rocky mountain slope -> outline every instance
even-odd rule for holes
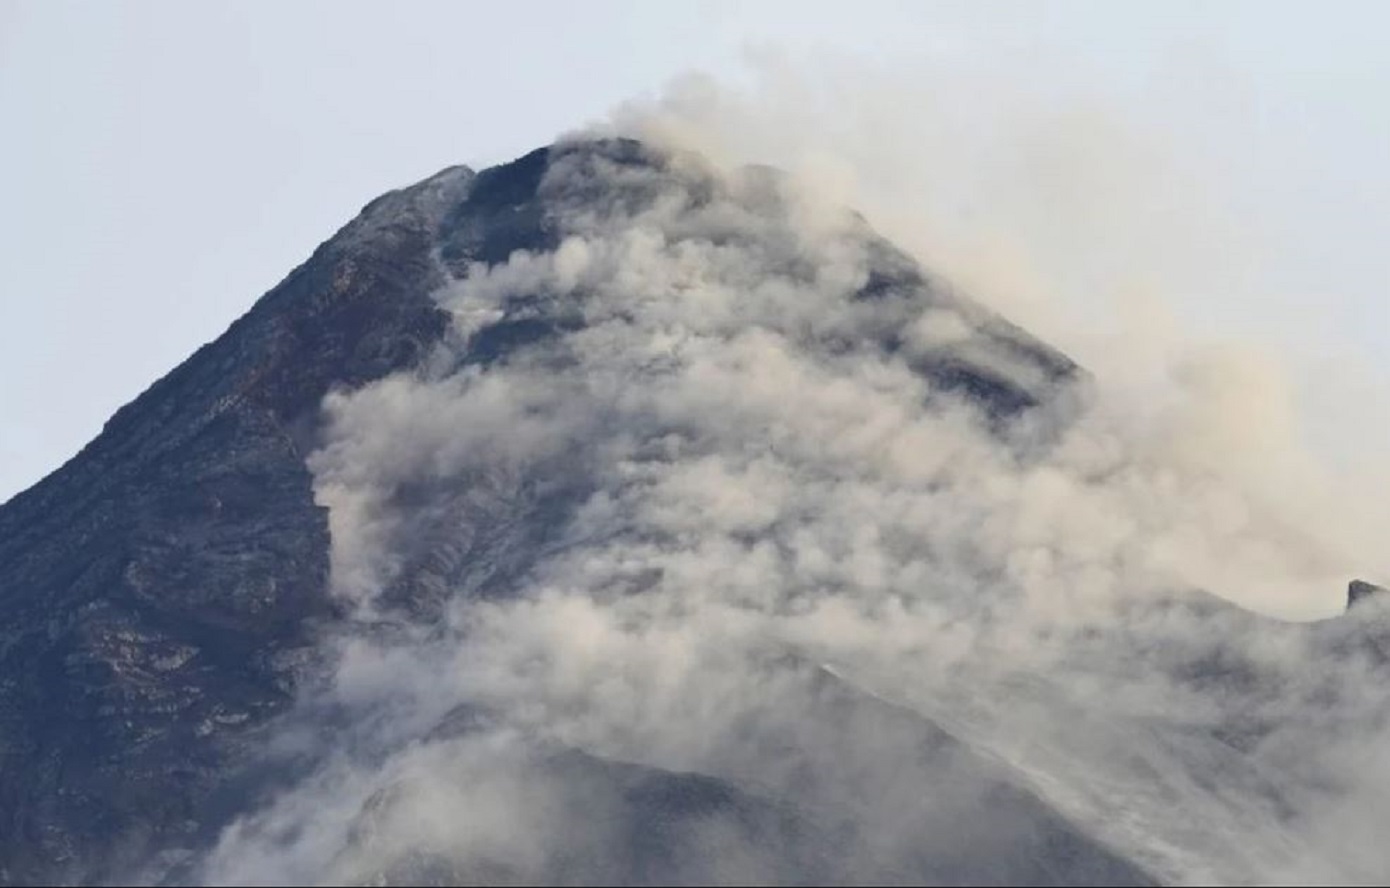
[[[854,437],[900,408],[854,420],[869,394],[888,391],[1022,463],[1056,443],[1086,378],[1069,359],[954,292],[851,216],[826,221],[766,169],[726,180],[690,159],[620,139],[563,143],[478,174],[459,166],[376,200],[224,333],[112,417],[98,437],[59,470],[0,510],[0,882],[251,881],[652,883],[676,881],[1141,884],[1166,875],[1092,827],[1033,774],[916,708],[892,704],[820,667],[837,649],[812,623],[820,608],[852,606],[838,627],[902,606],[881,591],[898,580],[949,584],[956,558],[918,556],[886,568],[871,550],[833,548],[857,532],[848,517],[819,546],[797,549],[828,511],[806,494],[866,462]],[[1259,668],[1238,650],[1216,664],[1208,643],[1161,647],[1162,670],[1233,689]],[[887,454],[885,490],[952,486],[913,472],[934,441],[909,429]],[[945,650],[992,605],[983,591],[932,615]],[[816,440],[817,403],[798,408],[798,373],[830,398],[825,440]],[[523,656],[509,648],[554,607],[563,615]],[[1239,723],[1246,749],[1270,734],[1267,707]],[[555,591],[588,571],[607,571],[575,600]],[[663,628],[676,612],[699,624],[699,642]],[[1372,635],[1337,628],[1322,645],[1342,649]],[[911,516],[911,503],[878,498],[863,508]],[[646,642],[682,658],[679,675],[648,655]],[[597,671],[571,654],[608,644]],[[693,523],[717,514],[728,523],[711,539]],[[843,486],[825,495],[839,508],[864,492]],[[598,608],[638,635],[627,637],[583,608]],[[758,492],[775,475],[780,506]],[[884,551],[937,544],[884,540]]]

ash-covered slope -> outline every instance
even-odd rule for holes
[[[98,438],[60,470],[0,509],[0,881],[670,882],[1145,883],[1186,847],[1157,813],[1175,805],[1106,791],[1157,762],[1199,763],[1176,791],[1218,798],[1203,812],[1261,834],[1288,802],[1266,775],[1309,736],[1278,728],[1319,718],[1329,688],[1273,667],[1256,644],[1265,623],[1171,595],[1088,610],[1038,596],[1094,587],[1099,564],[1118,587],[1129,548],[1070,553],[1062,541],[1020,543],[1064,465],[1050,456],[1080,409],[1082,373],[1064,356],[952,291],[850,214],[819,204],[772,170],[717,174],[700,160],[618,139],[566,143],[477,174],[458,167],[375,201],[224,334],[115,415]],[[1043,701],[1080,675],[1105,746],[1039,724],[1036,755],[1006,751],[1033,730],[995,705],[1019,673],[1039,678]],[[893,705],[813,664],[830,662],[884,681],[914,706]],[[1356,629],[1340,629],[1310,644],[1366,673]],[[1334,688],[1343,724],[1361,724],[1375,707]],[[1228,799],[1213,765],[1250,754]],[[1093,818],[1106,803],[1133,799],[1137,816]],[[1163,718],[1131,718],[1135,687]],[[1125,474],[1088,464],[1085,485]],[[1147,571],[1154,589],[1182,585]],[[1052,578],[1038,587],[1040,549]],[[1274,747],[1268,767],[1251,750]]]

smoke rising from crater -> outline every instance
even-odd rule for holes
[[[1203,269],[1203,216],[1153,178],[1121,116],[1041,109],[991,83],[983,130],[953,83],[924,95],[855,78],[805,77],[772,65],[750,91],[689,79],[658,100],[625,107],[591,133],[639,135],[644,144],[574,140],[556,149],[538,191],[550,241],[490,265],[442,248],[450,283],[434,296],[453,319],[450,335],[423,367],[327,400],[323,446],[308,458],[332,531],[332,587],[355,614],[337,645],[332,686],[304,702],[350,715],[314,773],[229,829],[206,865],[209,881],[371,880],[409,861],[483,879],[602,880],[620,864],[583,850],[624,848],[623,794],[552,751],[723,780],[752,797],[700,815],[694,844],[632,865],[653,879],[786,881],[830,864],[768,853],[773,802],[853,826],[839,876],[922,879],[922,860],[981,861],[1003,834],[1040,829],[1032,803],[998,804],[992,775],[1002,774],[1161,880],[1245,882],[1373,878],[1390,860],[1340,823],[1358,823],[1390,794],[1390,771],[1371,754],[1389,712],[1365,614],[1326,630],[1270,622],[1210,595],[1273,613],[1331,613],[1350,575],[1387,576],[1385,503],[1359,495],[1384,476],[1346,475],[1305,444],[1299,403],[1269,345],[1195,340],[1163,293]],[[861,732],[836,720],[815,675],[830,675],[923,720],[912,728],[887,715]],[[935,724],[971,747],[911,765]],[[984,307],[988,305],[1073,355],[1088,373]],[[974,214],[964,224],[946,208],[968,197]],[[913,253],[925,270],[877,236],[876,228]],[[788,172],[742,165],[771,159]]]

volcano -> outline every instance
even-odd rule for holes
[[[1188,588],[1084,617],[1024,621],[1023,550],[995,543],[1021,477],[1036,479],[1085,410],[1092,379],[1072,360],[956,290],[875,232],[862,216],[821,204],[789,177],[763,166],[720,172],[696,156],[627,139],[570,139],[481,172],[458,166],[378,198],[222,334],[118,412],[77,456],[0,510],[0,882],[672,884],[676,883],[1147,884],[1192,877],[1236,878],[1271,857],[1298,840],[1320,777],[1281,771],[1329,716],[1347,732],[1378,722],[1385,602],[1354,584],[1355,613],[1315,627],[1278,623]],[[1315,661],[1335,690],[1297,670]],[[1271,638],[1295,652],[1271,666]]]

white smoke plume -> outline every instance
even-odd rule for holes
[[[619,864],[584,855],[625,841],[618,800],[562,754],[713,777],[810,811],[829,804],[859,828],[840,878],[894,877],[883,862],[948,855],[985,841],[948,814],[988,809],[972,777],[988,759],[1087,833],[1166,882],[1372,881],[1390,874],[1390,857],[1374,836],[1390,796],[1381,602],[1334,622],[1299,626],[1252,613],[1312,617],[1338,612],[1351,576],[1389,577],[1386,501],[1365,494],[1386,475],[1347,474],[1304,443],[1303,415],[1284,368],[1262,343],[1195,342],[1162,300],[1170,250],[1192,264],[1172,279],[1190,282],[1201,257],[1174,245],[1175,197],[1132,167],[1138,149],[1118,121],[1094,111],[1046,117],[1019,98],[994,105],[992,139],[954,141],[965,113],[942,84],[932,104],[797,76],[776,64],[744,92],[691,79],[659,99],[622,108],[597,131],[640,136],[648,164],[605,150],[558,151],[542,185],[557,244],[492,265],[456,262],[436,299],[455,319],[449,339],[424,367],[327,400],[324,445],[308,461],[331,522],[333,586],[356,613],[321,705],[349,714],[350,726],[302,781],[229,829],[205,867],[210,882],[368,881],[407,861],[448,878],[602,880]],[[793,877],[759,814],[702,818],[690,852],[647,874],[657,881],[784,881]],[[807,663],[954,734],[974,750],[922,766],[898,721],[835,725],[807,685]],[[967,367],[1040,404],[1001,420],[929,370]],[[471,360],[481,334],[499,324],[535,324],[545,335],[493,362]],[[1090,375],[958,293],[1009,289],[1021,294],[1004,312],[1075,356]],[[945,211],[980,165],[1010,172],[971,195],[979,218],[961,225]],[[920,280],[868,225],[892,235],[931,271]],[[929,138],[890,128],[909,106]],[[972,822],[1008,832],[1005,813]],[[775,159],[787,175],[743,163]],[[1048,305],[1055,283],[1078,290]],[[821,125],[826,103],[844,113]],[[1017,245],[1043,227],[1047,241]]]

